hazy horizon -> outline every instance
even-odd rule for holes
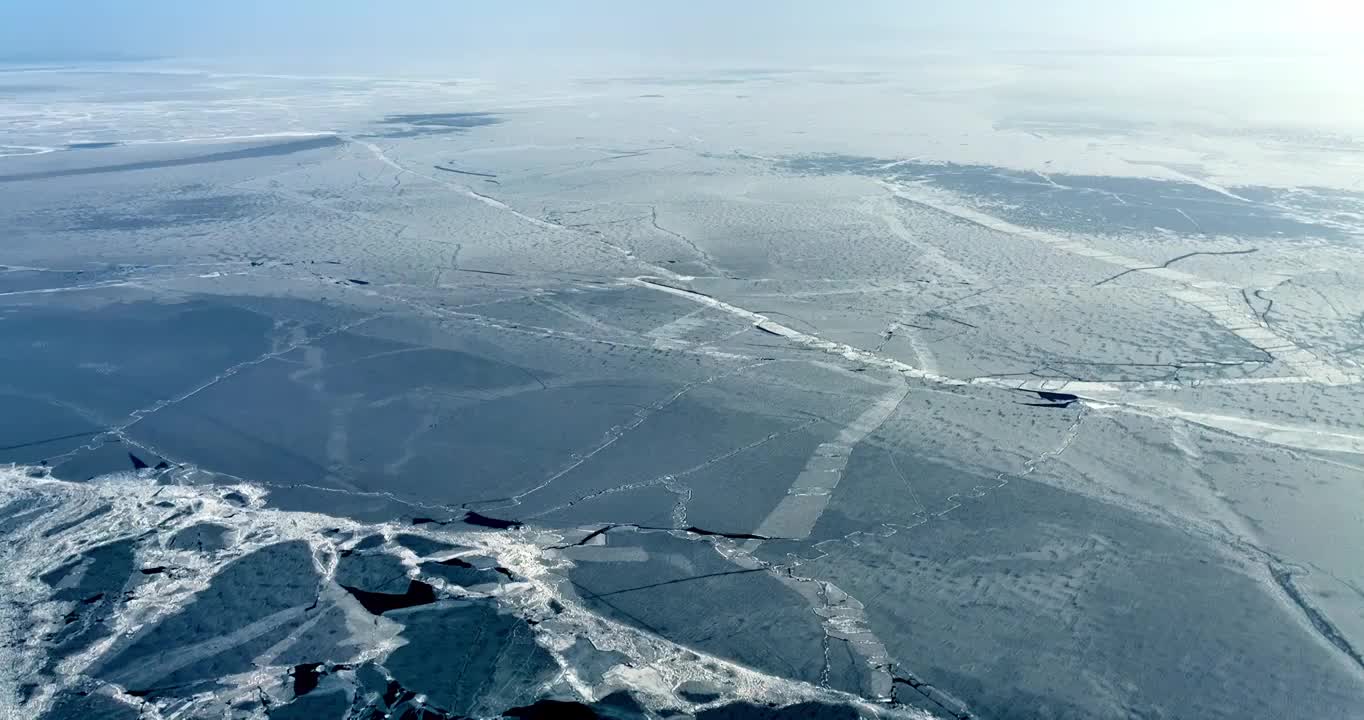
[[[833,62],[931,52],[1014,52],[1205,55],[1223,53],[1308,54],[1357,52],[1349,33],[1364,17],[1352,4],[1330,0],[1178,3],[1164,0],[1133,6],[1106,7],[1070,0],[1028,6],[1004,0],[972,0],[947,6],[935,3],[876,0],[849,7],[809,1],[730,4],[718,2],[619,4],[601,0],[564,4],[535,0],[486,6],[412,0],[379,6],[368,3],[309,0],[284,4],[263,2],[188,5],[155,1],[37,2],[17,0],[0,9],[0,45],[10,57],[118,55],[283,61],[357,67],[468,61],[493,53],[503,62],[524,51],[557,56],[610,57],[647,63],[660,61]]]

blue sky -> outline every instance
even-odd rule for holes
[[[427,0],[219,0],[0,0],[0,55],[65,56],[105,52],[207,58],[236,57],[293,59],[330,58],[363,65],[408,59],[435,62],[492,54],[512,59],[532,53],[563,55],[620,55],[669,60],[834,61],[927,50],[978,53],[992,50],[1204,52],[1210,50],[1299,50],[1344,45],[1350,31],[1364,27],[1364,14],[1353,0],[1152,0],[1141,2],[986,0],[869,0],[841,2],[806,0],[517,0],[478,2]]]

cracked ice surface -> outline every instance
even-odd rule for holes
[[[164,122],[118,98],[136,76],[68,74],[107,103],[23,103],[3,120],[25,151],[0,156],[0,403],[1,709],[26,717],[650,717],[1200,717],[1354,717],[1364,708],[1364,516],[1364,302],[1359,294],[1364,197],[1344,187],[1305,187],[1134,160],[1095,167],[1091,151],[1025,167],[897,144],[886,126],[863,148],[828,125],[812,136],[726,118],[738,99],[696,80],[613,80],[552,96],[473,84],[390,87],[361,79],[242,79],[288,117],[196,75],[169,76],[215,111],[213,122],[173,94],[150,102]],[[847,79],[833,71],[796,80],[739,80],[778,111],[811,119],[799,83]],[[977,139],[1014,143],[1006,122]]]

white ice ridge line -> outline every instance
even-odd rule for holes
[[[546,230],[581,235],[581,233],[571,228],[528,215],[495,198],[481,194],[464,185],[412,170],[392,159],[376,144],[349,136],[339,136],[344,140],[365,148],[379,161],[399,172],[415,176],[455,191],[479,202],[510,214],[523,221]],[[594,243],[613,249],[618,253],[663,275],[676,280],[684,277],[665,268],[648,263],[638,258],[630,250],[599,240]]]
[[[903,186],[880,180],[880,184],[895,196],[1006,234],[1039,242],[1068,253],[1126,269],[1160,277],[1180,287],[1165,290],[1169,296],[1204,311],[1218,324],[1255,347],[1267,352],[1298,374],[1323,384],[1349,384],[1361,381],[1358,372],[1337,367],[1246,315],[1243,307],[1233,305],[1227,298],[1227,293],[1240,288],[1223,282],[1209,280],[1168,267],[1152,267],[1150,262],[1111,253],[1074,240],[1036,229],[1019,226],[971,208],[947,201],[929,192],[911,193]]]
[[[927,713],[903,707],[890,707],[850,693],[764,673],[595,614],[582,606],[562,573],[567,561],[544,554],[545,541],[560,542],[563,537],[530,528],[512,531],[424,529],[396,523],[368,524],[326,514],[272,509],[263,505],[265,489],[250,485],[161,485],[149,477],[121,473],[85,484],[27,475],[40,468],[0,466],[0,506],[26,497],[36,500],[32,521],[9,531],[0,547],[0,578],[14,597],[32,602],[0,604],[0,636],[16,639],[17,657],[0,646],[0,710],[31,717],[61,685],[77,680],[113,646],[114,636],[71,661],[40,693],[38,706],[11,707],[26,669],[41,665],[44,646],[34,629],[61,622],[62,605],[44,602],[49,592],[36,578],[39,572],[59,565],[74,548],[85,548],[154,531],[158,537],[138,547],[135,565],[172,564],[195,572],[161,575],[143,585],[111,621],[117,637],[179,610],[207,587],[226,564],[263,547],[290,540],[304,540],[315,550],[333,557],[342,542],[324,534],[326,529],[341,529],[356,538],[368,535],[419,534],[471,548],[470,553],[488,555],[519,578],[488,598],[520,617],[545,620],[534,626],[535,640],[561,662],[560,650],[583,638],[600,649],[620,651],[631,660],[616,669],[646,682],[629,686],[644,700],[666,699],[668,707],[701,708],[672,695],[672,688],[685,679],[711,680],[733,690],[707,706],[740,700],[784,705],[809,700],[850,704],[880,718],[928,718]],[[162,539],[205,521],[230,527],[241,541],[214,557],[163,547]],[[259,667],[254,674],[229,677],[220,697],[200,696],[189,702],[217,703],[235,691],[256,693],[255,687],[230,685],[285,677],[284,668]],[[353,661],[380,660],[397,646],[370,632],[369,645],[355,647]],[[250,497],[245,507],[223,500],[222,493],[230,488]],[[207,641],[216,645],[232,644],[243,628]],[[107,511],[80,524],[67,523],[102,505]],[[319,601],[340,605],[354,602],[338,591]],[[594,689],[574,682],[584,701],[595,701]],[[152,498],[191,510],[185,513],[152,504]],[[331,569],[318,565],[322,577],[331,578]],[[548,609],[557,602],[563,607],[557,612]],[[617,686],[608,682],[602,694]]]
[[[1178,383],[1166,382],[1123,383],[1065,380],[1021,381],[995,377],[955,378],[931,372],[890,357],[849,345],[828,340],[781,324],[764,315],[726,302],[712,296],[666,284],[655,278],[643,276],[626,280],[639,286],[681,297],[746,320],[756,327],[799,344],[869,366],[893,371],[909,377],[947,386],[985,386],[1011,390],[1028,389],[1061,390],[1113,395],[1132,389],[1174,389],[1186,387]],[[1266,378],[1255,382],[1293,382],[1318,381],[1310,376],[1300,376],[1292,378]],[[1246,384],[1235,379],[1222,383],[1218,381],[1204,381],[1202,385],[1223,384]]]
[[[765,316],[700,293],[667,285],[647,276],[629,280],[641,286],[687,299],[747,320],[756,327],[795,343],[871,367],[876,367],[897,372],[907,377],[947,386],[982,386],[1008,390],[1053,390],[1085,395],[1084,402],[1097,407],[1109,405],[1148,414],[1165,414],[1236,435],[1284,446],[1305,448],[1324,447],[1347,448],[1364,447],[1364,437],[1306,427],[1279,425],[1229,416],[1194,413],[1154,401],[1138,401],[1123,399],[1140,390],[1178,389],[1186,387],[1177,383],[1155,382],[1132,384],[1080,381],[1011,382],[1000,378],[982,377],[963,379],[943,376],[920,369],[898,360],[852,346],[827,340],[777,323]],[[1230,379],[1224,382],[1204,381],[1200,385],[1323,383],[1319,376],[1301,376],[1290,378],[1268,378],[1261,380]],[[1359,382],[1359,378],[1353,377],[1336,384]]]
[[[807,538],[822,515],[832,495],[843,476],[852,450],[891,417],[910,391],[909,383],[898,383],[841,431],[833,441],[820,444],[797,476],[786,494],[754,531],[756,535],[794,539]],[[750,553],[760,544],[761,540],[751,540],[743,548]]]
[[[1113,406],[1122,411],[1162,419],[1175,418],[1194,424],[1240,437],[1249,438],[1280,446],[1311,450],[1357,454],[1364,455],[1364,434],[1355,434],[1333,429],[1270,422],[1225,414],[1191,411],[1167,405],[1135,401]],[[1087,403],[1097,409],[1103,409],[1108,403],[1091,401]]]

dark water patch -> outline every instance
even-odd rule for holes
[[[514,520],[505,520],[492,517],[473,511],[467,511],[462,520],[466,524],[497,529],[516,529],[523,526],[522,522]]]
[[[67,177],[144,170],[160,169],[279,156],[332,148],[342,145],[344,141],[334,135],[315,138],[282,142],[242,149],[181,158],[135,162],[88,168],[75,168],[0,175],[0,183],[27,181]]]
[[[399,594],[380,593],[363,590],[352,586],[342,585],[366,610],[375,615],[381,615],[390,611],[430,604],[436,601],[434,587],[416,580],[410,580],[406,592]]]
[[[503,713],[503,717],[525,720],[596,720],[601,717],[587,705],[573,701],[564,701],[545,699],[536,702],[528,706],[510,708]]]
[[[292,688],[296,697],[304,696],[316,689],[323,674],[323,663],[303,663],[294,666],[291,673],[293,680]]]
[[[144,461],[132,452],[128,452],[127,454],[134,470],[148,469],[150,466]]]
[[[102,142],[82,142],[67,144],[66,149],[71,150],[102,149],[121,145],[122,143],[114,141],[104,141]]]

